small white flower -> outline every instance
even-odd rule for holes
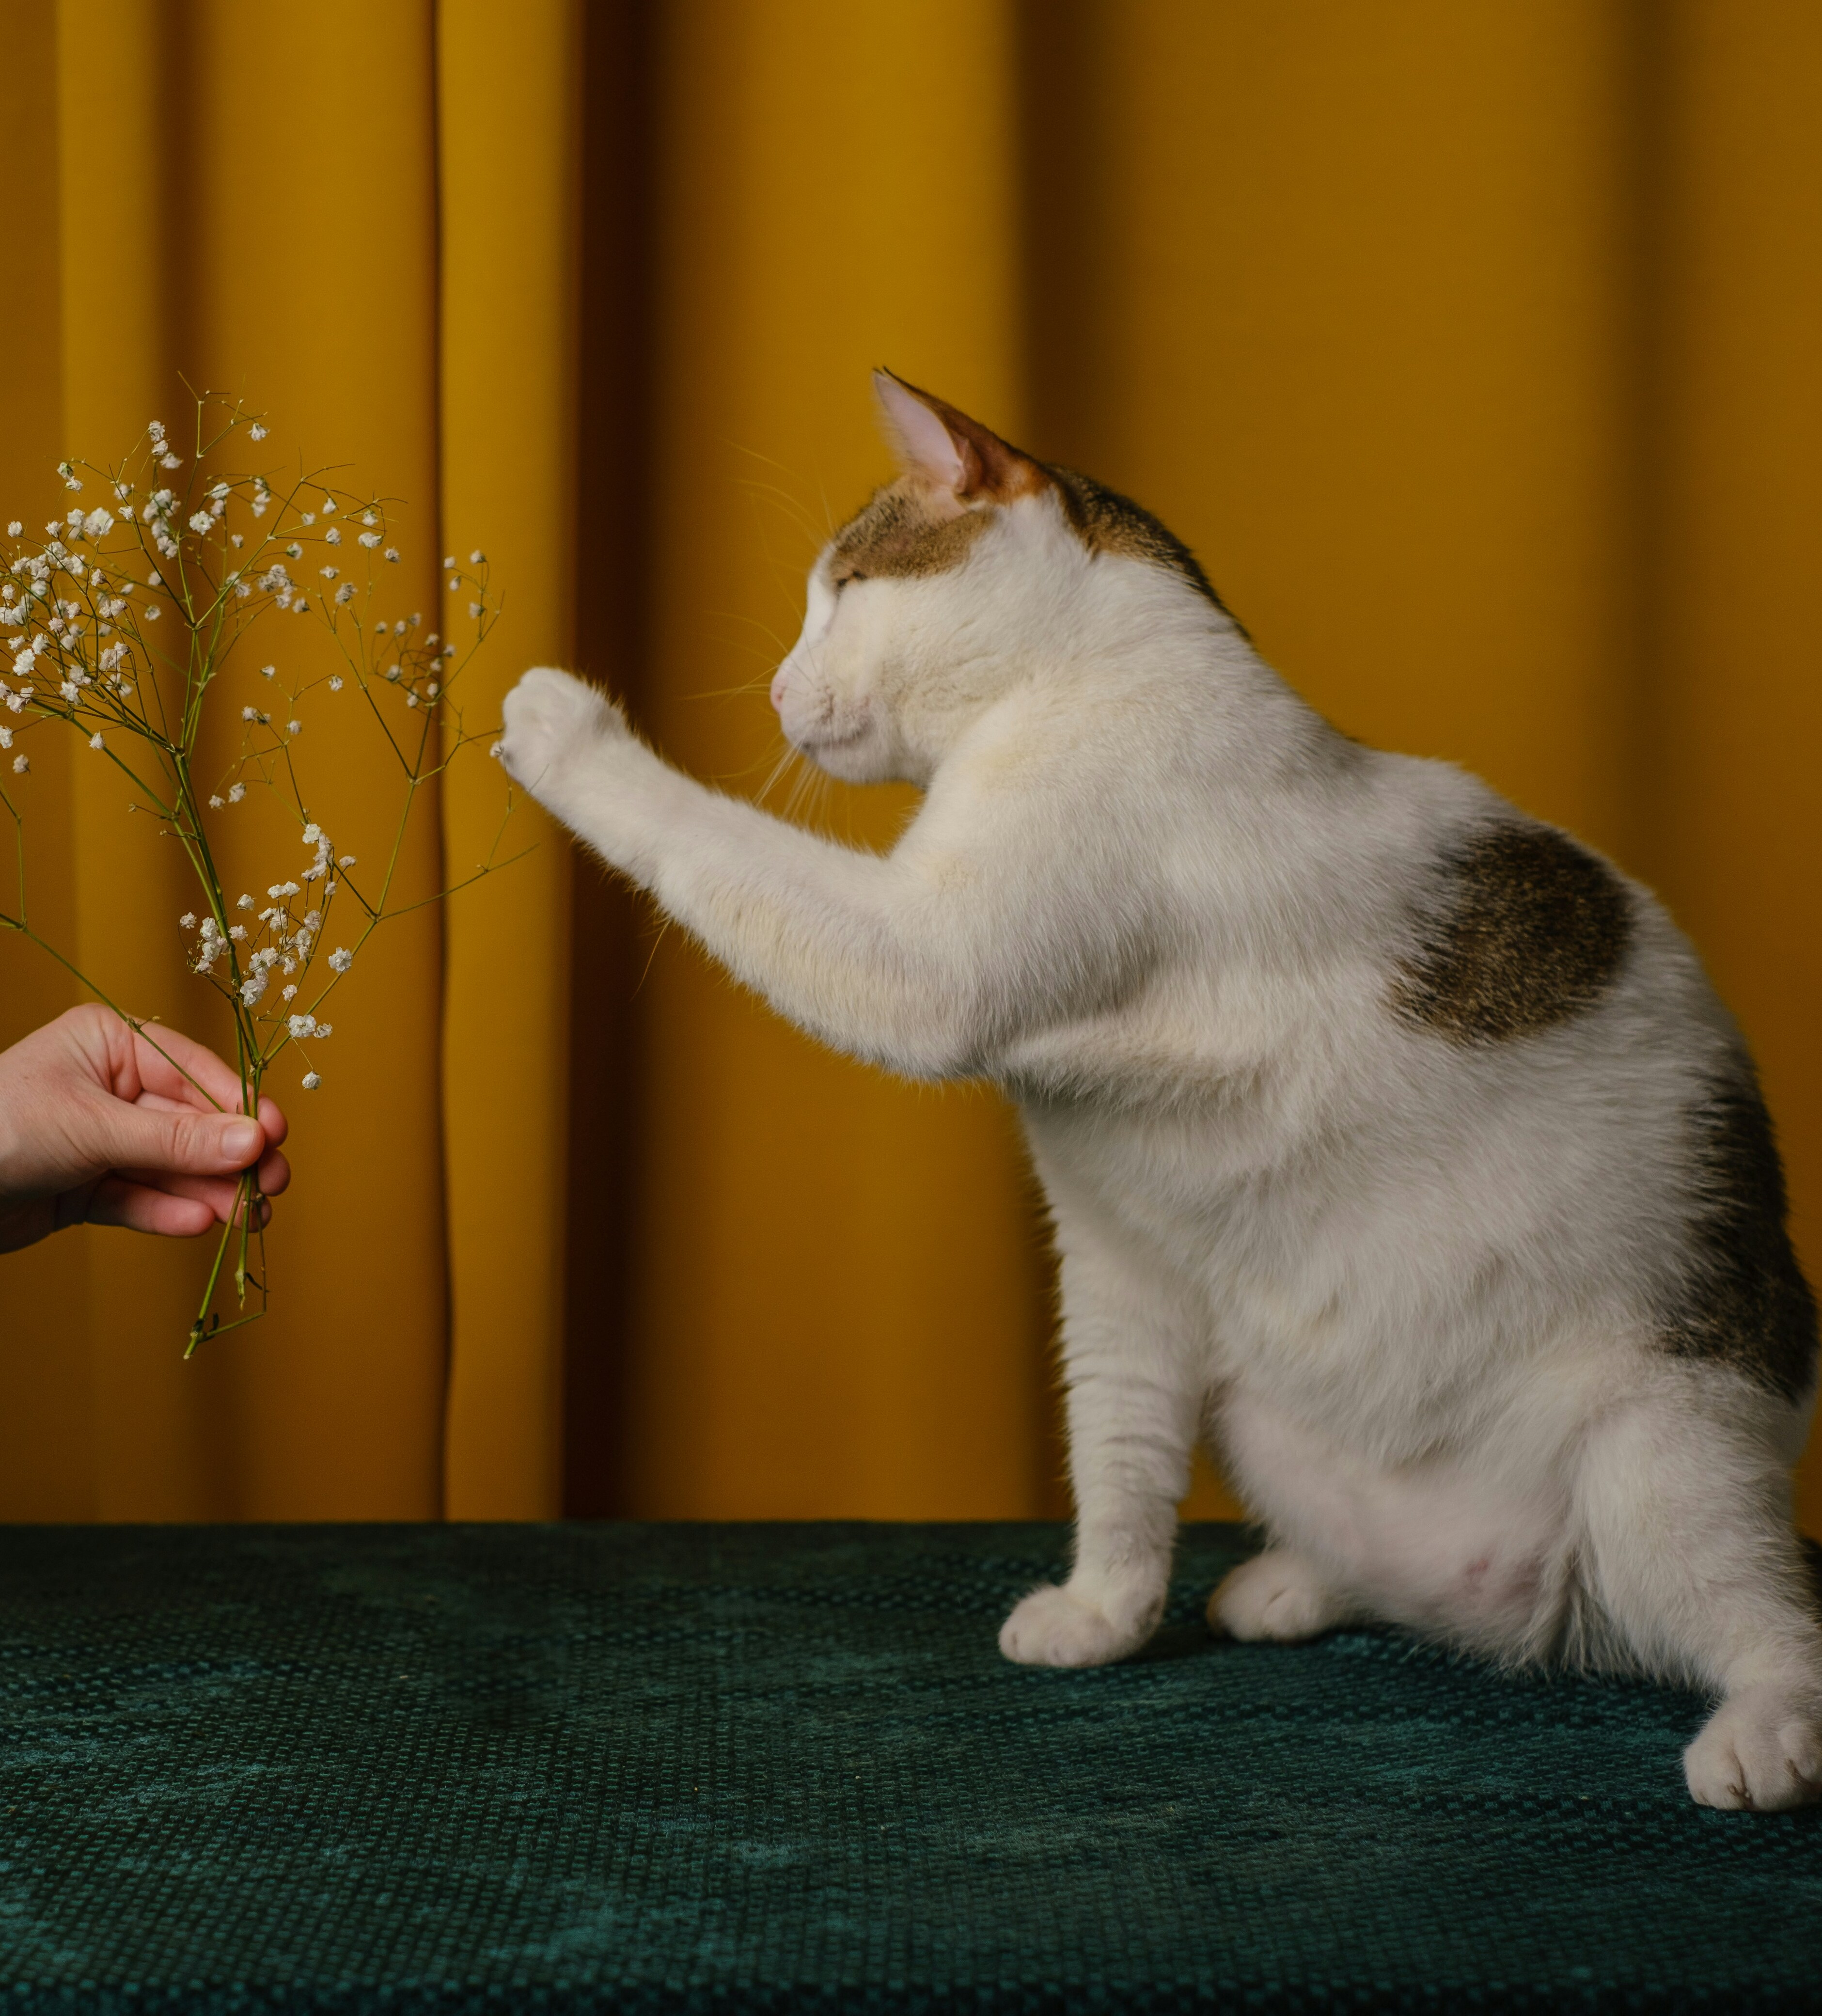
[[[229,938],[236,941],[244,941],[247,936],[247,932],[245,926],[237,923],[230,927],[227,934]]]
[[[161,466],[167,470],[174,470],[182,466],[182,458],[173,453],[167,453],[160,458]]]
[[[419,696],[414,692],[409,692],[406,697],[406,704],[409,709],[414,709],[419,705]]]
[[[353,953],[346,949],[338,947],[328,956],[327,963],[331,970],[338,974],[345,974],[351,966]]]
[[[232,804],[243,801],[245,796],[245,787],[243,783],[237,783],[231,787],[228,796],[229,802]]]
[[[155,603],[148,603],[142,612],[146,620],[156,621],[160,618],[161,613],[160,606]]]
[[[301,1039],[315,1034],[317,1028],[314,1017],[308,1013],[297,1013],[289,1017],[287,1025],[290,1035],[295,1039]]]
[[[326,580],[333,581],[338,578],[340,570],[332,566],[325,566],[319,569],[320,576]]]
[[[344,606],[352,599],[355,592],[354,584],[344,583],[338,589],[333,599],[337,607]]]
[[[28,758],[22,753],[15,757],[12,767],[14,772],[22,774],[28,772],[31,767]]]
[[[200,534],[206,533],[211,529],[214,521],[207,512],[200,511],[192,514],[188,522],[191,530]]]
[[[326,496],[322,509],[322,516],[333,517],[339,508],[333,496]]]
[[[468,610],[470,618],[478,618],[482,610],[482,605],[477,602],[470,602]]]
[[[361,521],[364,526],[372,527],[376,525],[380,522],[373,509],[369,509],[363,512]]]
[[[251,910],[254,906],[254,900],[250,894],[243,892],[236,900],[236,909],[243,911]]]
[[[338,865],[343,868],[350,868],[357,864],[356,857],[350,854],[340,857]]]
[[[268,978],[264,970],[255,970],[243,984],[240,992],[243,1003],[250,1007],[256,1005],[265,992]]]
[[[262,440],[267,437],[268,430],[263,424],[255,421],[250,429],[250,437],[254,441]]]
[[[342,536],[339,528],[332,527],[325,534],[325,543],[332,545],[339,545],[342,541]]]
[[[454,569],[457,564],[452,556],[445,556],[442,562],[442,566],[445,570]]]
[[[7,527],[8,536],[17,538],[23,531],[23,522],[15,520],[9,522]]]
[[[101,732],[98,731],[89,738],[89,746],[92,750],[101,751],[105,747],[104,738]]]
[[[268,664],[259,668],[260,676],[268,679],[275,677],[275,665]]]
[[[319,1023],[315,1028],[315,1037],[320,1040],[326,1040],[333,1035],[333,1026],[328,1024]]]
[[[195,928],[197,922],[196,916],[193,913],[186,912],[179,918],[180,928],[189,930]]]
[[[304,512],[301,514],[301,522],[306,527],[314,526],[315,521],[315,513],[309,512]]]
[[[98,506],[88,513],[84,524],[84,530],[89,541],[96,541],[105,536],[113,527],[114,519],[106,509]]]
[[[470,564],[477,566],[484,564],[486,556],[482,550],[477,549],[472,551],[469,557]]]
[[[294,736],[301,732],[301,722],[294,719],[288,722],[286,725],[288,733]]]
[[[225,801],[219,794],[211,794],[208,801],[210,807],[217,809],[222,808]]]
[[[312,823],[305,826],[301,837],[302,844],[308,847],[314,847],[322,837],[320,827],[317,823]]]
[[[301,1081],[302,1089],[312,1091],[319,1088],[322,1082],[319,1074],[313,1071],[306,1073]]]
[[[338,692],[343,689],[344,681],[340,675],[332,675],[328,680],[329,689],[333,692]]]
[[[362,547],[370,550],[380,544],[380,535],[376,532],[365,532],[359,535],[358,542]]]
[[[427,689],[429,696],[432,698],[435,698],[440,692],[440,683],[433,680],[429,684]]]
[[[259,718],[258,711],[250,705],[244,706],[241,711],[241,718],[247,722],[254,722],[257,721]]]
[[[280,989],[280,997],[283,1001],[288,1003],[295,998],[298,990],[295,984],[289,984]]]
[[[383,556],[385,560],[390,563],[398,563],[401,557],[399,551],[394,548],[387,547],[384,551]]]

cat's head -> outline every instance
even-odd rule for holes
[[[804,628],[772,682],[772,698],[787,739],[830,772],[855,783],[904,776],[922,782],[973,718],[1017,682],[1063,657],[1089,633],[1132,621],[1143,607],[1182,603],[1182,613],[1228,628],[1233,624],[1189,550],[1139,506],[1072,472],[1039,463],[945,402],[880,371],[874,376],[883,420],[903,471],[829,542],[810,571]]]

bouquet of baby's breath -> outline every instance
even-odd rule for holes
[[[484,554],[445,561],[445,588],[468,608],[462,643],[425,628],[421,614],[377,614],[386,571],[400,560],[382,500],[348,494],[319,470],[289,478],[235,470],[229,461],[266,439],[267,427],[239,405],[203,397],[196,401],[194,436],[182,452],[157,422],[120,468],[59,464],[66,491],[90,494],[29,540],[18,520],[9,524],[0,585],[0,639],[11,654],[10,677],[1,670],[0,798],[12,818],[18,862],[16,913],[0,912],[0,923],[40,945],[157,1048],[156,1037],[31,927],[27,909],[21,780],[31,769],[26,738],[55,724],[74,730],[131,784],[132,807],[182,847],[196,878],[196,906],[175,921],[185,936],[187,965],[224,998],[232,1012],[244,1111],[256,1112],[263,1078],[286,1049],[298,1053],[305,1090],[319,1086],[319,1049],[334,1032],[323,1010],[381,923],[492,871],[501,840],[462,881],[420,902],[391,901],[407,825],[417,794],[484,733],[466,730],[452,689],[498,614]],[[297,760],[307,700],[341,694],[366,711],[396,758],[401,800],[380,860],[367,870],[311,815]],[[187,1347],[264,1313],[267,1296],[260,1197],[250,1168],[218,1244]],[[232,816],[251,790],[274,794],[297,823],[299,855],[259,896],[231,893],[217,870],[211,823]],[[222,698],[231,657],[238,675],[257,654],[243,648],[254,625],[279,618],[315,621],[333,638],[332,670],[299,682],[267,662]],[[203,722],[225,705],[238,715],[238,747],[218,775],[198,775]],[[225,1322],[218,1305],[229,1254],[236,1315]]]

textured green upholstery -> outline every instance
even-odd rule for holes
[[[1014,1526],[11,1529],[1,1538],[0,2003],[34,2011],[949,2011],[1796,2008],[1822,2006],[1822,1816],[1716,1816],[1687,1802],[1678,1755],[1703,1712],[1693,1698],[1626,1684],[1501,1677],[1386,1634],[1352,1631],[1295,1651],[1218,1644],[1198,1622],[1207,1589],[1248,1547],[1237,1528],[1191,1529],[1168,1627],[1147,1657],[1101,1672],[1020,1670],[999,1659],[994,1636],[1009,1603],[1063,1559],[1061,1528]]]

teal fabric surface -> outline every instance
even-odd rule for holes
[[[1626,1683],[1501,1676],[1388,1634],[1351,1631],[1297,1650],[1217,1643],[1198,1622],[1207,1589],[1248,1547],[1237,1528],[1190,1529],[1167,1629],[1147,1657],[1100,1672],[1029,1671],[1000,1661],[994,1634],[1011,1600],[1062,1564],[1067,1535],[1054,1526],[9,1529],[0,1540],[0,2003],[20,2011],[970,2011],[1813,2008],[1822,2006],[1822,1816],[1718,1816],[1687,1802],[1678,1755],[1703,1713],[1694,1698]]]

